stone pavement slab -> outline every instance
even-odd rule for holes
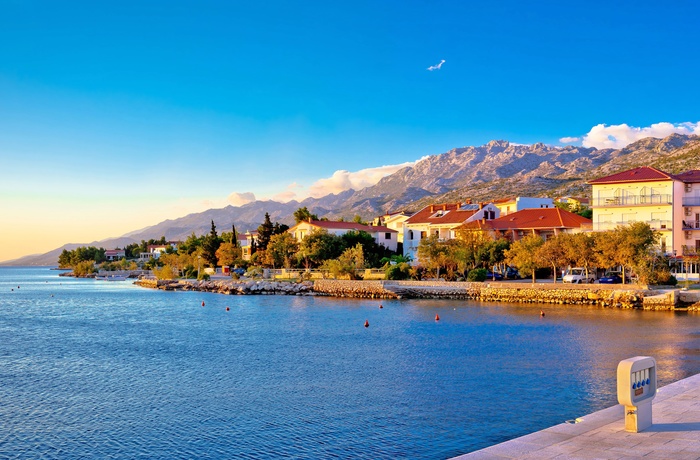
[[[576,424],[562,424],[455,458],[461,460],[504,459],[657,459],[700,460],[700,374],[688,378],[660,388],[652,404],[653,426],[639,433],[624,432],[624,413],[621,404],[579,418]]]

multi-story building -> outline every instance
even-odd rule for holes
[[[453,203],[428,205],[404,221],[403,232],[404,243],[403,248],[404,256],[410,257],[413,261],[417,261],[417,250],[421,239],[434,235],[441,240],[447,240],[456,238],[456,230],[465,223],[481,219],[492,220],[499,217],[500,212],[498,208],[491,203],[487,204]]]
[[[700,254],[700,170],[693,170],[674,175],[651,167],[640,167],[590,181],[592,188],[593,231],[604,231],[633,222],[645,222],[660,233],[660,249],[665,255],[682,257],[683,254]]]
[[[681,250],[680,254],[700,254],[700,170],[692,170],[675,176],[679,180],[683,183],[683,193],[681,199],[682,212],[681,215],[682,219],[680,227],[679,236],[681,243]]]
[[[381,245],[392,251],[397,251],[397,238],[398,232],[385,226],[366,225],[352,222],[322,221],[309,220],[300,222],[288,230],[299,242],[313,231],[323,230],[336,235],[340,236],[351,231],[363,231],[370,234],[378,245]]]

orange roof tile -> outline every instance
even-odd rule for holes
[[[409,218],[406,222],[408,224],[429,223],[433,225],[441,225],[460,224],[464,222],[478,211],[477,205],[463,205],[460,203],[447,203],[443,204],[428,205]],[[467,206],[466,210],[463,206]]]
[[[352,222],[324,221],[310,221],[309,224],[320,228],[329,229],[343,229],[359,231],[364,231],[369,233],[380,232],[385,232],[398,233],[397,231],[384,226],[377,226],[365,225]]]
[[[675,175],[675,178],[683,182],[688,183],[696,183],[700,182],[700,170],[691,170],[686,172]]]
[[[645,167],[640,167],[592,180],[586,183],[591,184],[618,183],[633,182],[659,181],[666,180],[671,180],[675,178],[673,176],[660,170],[650,167],[643,166]]]
[[[490,221],[491,228],[501,230],[524,229],[563,228],[580,228],[582,224],[592,223],[591,220],[576,214],[554,207],[556,208],[542,208],[526,209],[506,215]]]

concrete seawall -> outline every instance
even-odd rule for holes
[[[435,281],[395,281],[381,280],[371,281],[325,280],[307,281],[299,283],[278,281],[233,280],[229,279],[205,281],[187,280],[158,280],[144,279],[136,282],[140,286],[165,290],[178,290],[212,292],[230,295],[314,295],[357,298],[399,299],[404,298],[436,298],[474,300],[488,302],[587,305],[617,308],[637,308],[651,310],[682,310],[700,311],[700,293],[675,289],[655,290],[635,285],[581,285],[516,282],[457,282]]]
[[[664,310],[679,309],[700,310],[700,305],[687,305],[690,299],[685,299],[679,290],[657,290],[649,289],[645,286],[600,285],[596,284],[582,285],[515,282],[456,282],[434,281],[360,281],[338,280],[316,280],[313,289],[317,294],[341,297],[370,298],[443,298],[473,300],[492,302],[559,304],[597,305],[604,307],[629,308],[640,308],[652,310]]]

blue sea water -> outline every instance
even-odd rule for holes
[[[662,385],[700,372],[700,314],[630,311],[573,306],[546,306],[546,317],[539,317],[539,307],[476,302],[419,300],[381,301],[289,296],[231,296],[191,292],[165,292],[139,288],[128,282],[109,282],[58,277],[58,272],[42,268],[0,268],[0,458],[163,458],[294,458],[443,459],[491,445],[616,404],[615,371],[618,361],[638,354],[656,357]]]

